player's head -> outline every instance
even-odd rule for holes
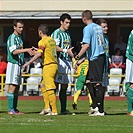
[[[60,25],[61,30],[65,31],[69,29],[71,21],[71,16],[69,14],[65,13],[60,16],[60,21],[61,27]]]
[[[17,35],[23,34],[22,33],[24,27],[24,24],[22,20],[17,19],[13,21],[13,23],[14,33]]]
[[[86,10],[82,12],[82,19],[83,23],[87,24],[86,20],[87,21],[88,20],[92,20],[92,18],[93,16],[91,11],[90,10]]]
[[[41,38],[42,36],[43,35],[47,35],[48,33],[48,26],[44,24],[40,24],[38,28],[38,33]]]

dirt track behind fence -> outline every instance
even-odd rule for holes
[[[41,96],[19,96],[19,100],[43,100],[43,97]],[[127,99],[126,98],[125,96],[121,97],[122,96],[109,96],[104,98],[106,99],[104,100],[119,100],[123,101]],[[79,100],[88,100],[88,97],[86,96],[81,96],[80,95]],[[7,97],[5,96],[0,96],[0,100],[7,100]],[[73,96],[67,96],[67,100],[73,100]],[[57,95],[57,100],[59,100],[59,98]]]

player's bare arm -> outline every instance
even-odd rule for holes
[[[74,56],[73,51],[72,53],[72,49],[75,47],[72,47],[68,49],[63,49],[58,46],[56,46],[57,53],[58,52],[64,52],[69,54],[72,59]]]
[[[78,54],[79,57],[83,55],[87,50],[89,48],[89,44],[84,44],[81,49],[79,53]]]
[[[74,53],[73,55],[72,49],[75,47],[72,47],[68,49],[67,52],[70,56],[72,58],[74,58]]]
[[[30,59],[32,60],[30,60],[23,65],[23,69],[25,69],[25,67],[29,65],[40,57],[42,54],[41,52],[35,52],[37,53],[33,56],[34,57]]]
[[[12,53],[15,55],[23,53],[28,52],[31,56],[35,54],[34,53],[32,49],[33,48],[26,48],[24,49],[17,49]]]

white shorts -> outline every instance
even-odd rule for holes
[[[58,74],[56,76],[55,82],[63,84],[68,84],[73,82],[72,71],[72,63],[69,61],[58,58]]]
[[[126,79],[125,77],[126,82],[128,82],[133,83],[133,62],[128,59],[126,59]]]
[[[6,79],[5,84],[11,84],[20,85],[21,83],[21,66],[19,66],[19,65],[8,62],[7,66],[6,75]]]

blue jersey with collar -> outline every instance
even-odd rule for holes
[[[83,38],[82,42],[85,44],[86,44],[90,45],[87,52],[89,60],[93,60],[95,59],[100,55],[105,53],[105,42],[104,38],[103,31],[102,27],[97,24],[92,22],[93,23],[88,24],[83,30]]]

